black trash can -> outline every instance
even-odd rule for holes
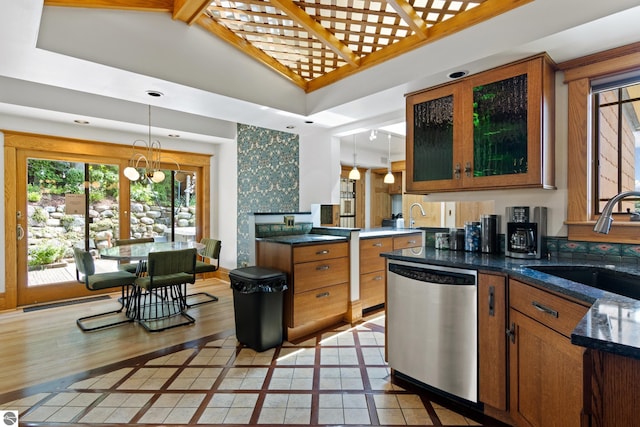
[[[287,288],[286,274],[278,270],[274,269],[254,266],[235,269],[229,273],[231,285],[233,291],[236,337],[239,342],[259,352],[278,346],[283,342],[283,293]]]

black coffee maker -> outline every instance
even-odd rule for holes
[[[506,207],[507,231],[505,238],[505,255],[512,258],[535,259],[540,259],[544,253],[543,242],[543,238],[546,234],[546,228],[547,212],[546,207],[534,207],[532,216],[530,207],[516,206],[516,207]]]

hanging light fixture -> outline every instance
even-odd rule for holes
[[[356,136],[354,133],[354,152],[353,156],[354,160],[354,164],[353,168],[350,172],[348,178],[351,180],[359,180],[360,178],[360,173],[357,167],[356,158]]]
[[[141,175],[139,171],[141,161],[144,161],[142,176],[146,177],[150,181],[154,183],[161,183],[165,178],[165,174],[160,168],[162,148],[158,140],[151,141],[151,107],[149,104],[148,109],[148,141],[136,140],[132,145],[132,155],[129,160],[129,166],[125,168],[123,172],[126,178],[132,181],[136,181],[140,179]],[[170,159],[176,164],[177,168],[176,179],[181,182],[185,178],[183,173],[180,170],[180,166],[174,159]]]
[[[392,135],[388,134],[388,171],[384,178],[383,182],[386,184],[392,184],[395,182],[395,178],[392,172],[391,171],[391,162],[390,155],[391,151],[390,148],[391,140],[391,136]]]

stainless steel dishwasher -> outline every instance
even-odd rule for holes
[[[395,371],[425,384],[474,403],[478,402],[477,320],[477,271],[392,260],[388,260],[387,311],[387,327],[388,363]]]

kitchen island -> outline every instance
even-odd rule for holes
[[[285,336],[290,340],[295,340],[342,321],[351,323],[360,319],[364,310],[384,304],[386,283],[385,262],[380,256],[381,252],[397,249],[422,246],[424,241],[424,230],[386,228],[361,229],[334,227],[313,227],[309,233],[256,237],[256,266],[275,268],[287,274],[289,287],[284,296],[284,318]]]
[[[498,255],[440,250],[424,247],[383,253],[388,263],[405,263],[426,268],[463,268],[478,271],[478,295],[477,314],[479,353],[479,400],[487,414],[514,425],[541,426],[585,426],[639,425],[634,412],[635,403],[640,396],[635,381],[640,380],[640,300],[568,280],[536,269],[562,266],[565,270],[594,268],[619,274],[638,275],[637,266],[623,263],[615,264],[590,260],[527,260],[513,259]],[[388,313],[387,323],[394,322],[393,313]],[[390,277],[389,287],[395,286]]]

